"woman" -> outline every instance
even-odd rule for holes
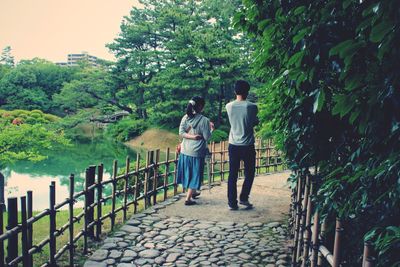
[[[185,205],[193,205],[197,203],[191,199],[199,195],[200,194],[195,191],[200,189],[203,178],[205,159],[208,150],[207,147],[207,141],[211,136],[211,131],[215,128],[208,118],[201,114],[204,108],[205,104],[204,98],[195,95],[189,102],[187,108],[186,115],[182,118],[179,129],[179,135],[182,139],[180,154],[178,162],[177,182],[187,189],[187,193]]]

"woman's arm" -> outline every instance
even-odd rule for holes
[[[187,125],[186,121],[186,117],[183,117],[180,124],[179,131],[179,136],[182,138],[193,140],[198,140],[202,139],[202,136],[200,135],[189,134],[188,132],[190,131],[191,127]]]
[[[197,134],[195,135],[187,133],[185,133],[179,136],[186,139],[195,140],[201,140],[203,137],[202,136]]]

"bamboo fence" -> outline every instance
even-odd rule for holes
[[[313,267],[322,266],[331,266],[336,267],[343,266],[341,255],[343,244],[344,227],[341,218],[336,218],[335,222],[331,222],[326,219],[322,221],[318,211],[315,207],[315,202],[314,197],[317,191],[316,175],[312,175],[309,171],[297,173],[297,183],[292,192],[291,216],[290,220],[291,228],[291,233],[293,237],[292,252],[292,267],[304,267],[309,266]],[[362,267],[370,267],[375,266],[375,260],[374,253],[370,242],[364,242],[364,254],[359,256],[362,257]],[[327,228],[334,225],[335,229],[334,240],[333,244],[327,244],[326,237]],[[332,253],[328,247],[334,248]]]
[[[126,158],[124,174],[119,174],[117,161],[113,161],[113,170],[111,179],[103,180],[104,170],[103,164],[89,166],[85,172],[85,182],[83,191],[75,192],[75,178],[73,173],[69,178],[69,197],[63,202],[56,204],[56,183],[52,182],[49,186],[49,207],[33,216],[33,191],[28,191],[26,196],[20,197],[20,206],[18,210],[18,198],[13,197],[7,198],[7,225],[5,229],[3,223],[3,210],[5,203],[0,203],[0,267],[7,266],[57,266],[63,255],[67,260],[69,266],[74,266],[78,241],[82,244],[82,253],[87,254],[89,250],[90,242],[99,240],[105,235],[103,225],[106,220],[110,221],[111,231],[115,229],[117,214],[122,213],[123,221],[127,219],[128,209],[132,208],[134,213],[138,212],[139,203],[143,202],[145,208],[156,205],[158,200],[166,200],[168,196],[178,194],[179,190],[176,179],[178,156],[175,152],[167,148],[165,152],[165,160],[160,162],[160,150],[146,152],[145,165],[141,164],[141,157],[138,153],[136,160],[132,165],[129,157]],[[205,184],[216,185],[226,180],[229,172],[229,165],[228,146],[227,142],[210,144],[211,160],[210,176],[206,175]],[[255,144],[256,156],[256,173],[259,174],[278,171],[280,166],[284,167],[284,163],[279,153],[273,145],[271,140],[264,140],[258,139]],[[49,227],[48,236],[37,244],[33,244],[33,225],[44,218],[48,219]],[[62,209],[68,209],[68,221],[57,229],[57,212]],[[47,262],[34,262],[34,255],[41,252],[46,247],[49,251],[49,256]],[[68,242],[57,248],[57,238],[66,233],[68,234]],[[76,201],[83,199],[84,206],[81,213],[74,215]],[[111,202],[111,211],[104,213],[104,205]],[[76,232],[75,226],[83,219],[83,228]],[[111,187],[111,195],[105,195],[104,187]],[[243,165],[239,171],[239,177],[243,177]],[[5,251],[4,242],[8,243]],[[21,248],[17,245],[21,241]]]

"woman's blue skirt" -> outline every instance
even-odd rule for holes
[[[177,183],[182,185],[185,188],[193,189],[198,190],[200,189],[203,178],[205,159],[204,157],[194,157],[185,155],[181,153],[178,160],[177,179]]]

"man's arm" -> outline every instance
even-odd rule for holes
[[[255,105],[255,109],[254,122],[254,126],[257,126],[259,124],[259,120],[257,114],[258,116],[258,109],[257,105]]]

